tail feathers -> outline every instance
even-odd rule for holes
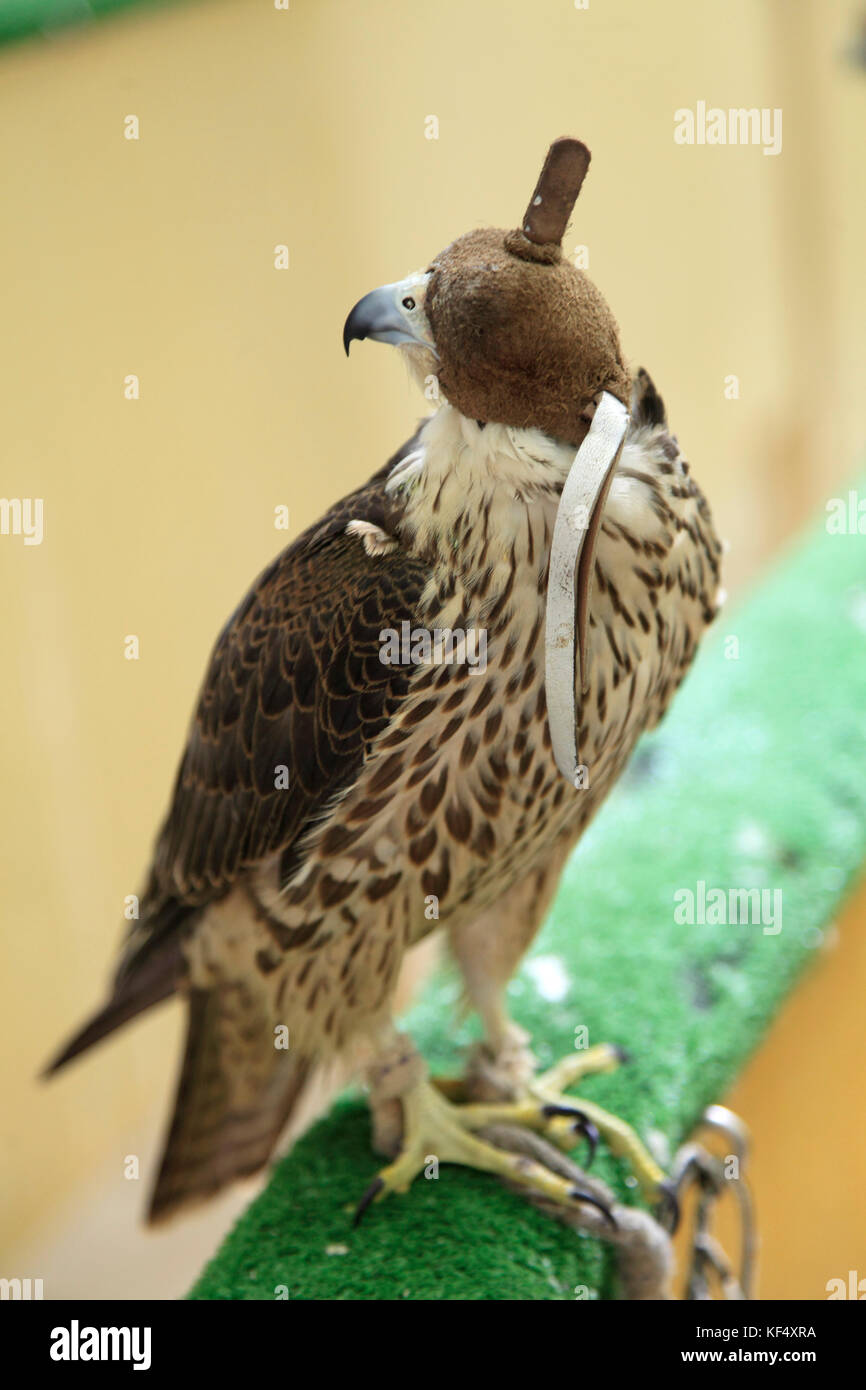
[[[307,1058],[274,1048],[273,1033],[264,1023],[250,1029],[248,1017],[242,1032],[235,1028],[230,990],[225,987],[190,992],[189,1019],[185,1054],[169,1133],[147,1219],[153,1223],[164,1220],[183,1207],[206,1199],[236,1179],[254,1174],[266,1164],[309,1078],[311,1066]]]
[[[184,972],[184,963],[178,940],[163,943],[159,952],[151,955],[139,968],[120,978],[116,984],[114,994],[108,1002],[64,1047],[45,1069],[43,1076],[52,1075],[74,1058],[150,1007],[173,995]]]

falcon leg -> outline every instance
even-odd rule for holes
[[[565,1097],[564,1090],[589,1074],[612,1070],[626,1060],[623,1050],[610,1044],[603,1044],[565,1058],[530,1084],[530,1092],[549,1105],[569,1100],[585,1115],[588,1122],[596,1128],[601,1139],[614,1155],[626,1161],[638,1183],[643,1196],[650,1203],[668,1203],[668,1192],[665,1173],[630,1126],[618,1117],[582,1097]],[[568,1141],[569,1135],[561,1119],[552,1123],[558,1127],[559,1134],[548,1132],[548,1136],[557,1142]]]
[[[461,1077],[438,1077],[433,1079],[433,1084],[450,1099],[456,1101],[474,1101],[515,1099],[525,1091],[535,1074],[537,1062],[530,1048],[530,1034],[506,1018],[495,1032],[496,1043],[486,1040],[475,1045],[470,1052],[466,1074]]]
[[[582,1097],[565,1093],[588,1075],[609,1072],[628,1060],[624,1050],[608,1043],[572,1052],[543,1074],[535,1075],[527,1034],[506,1017],[501,991],[494,994],[487,980],[483,990],[474,1000],[484,1022],[487,1039],[472,1050],[465,1078],[460,1082],[445,1082],[445,1091],[450,1097],[471,1102],[499,1102],[492,1108],[488,1103],[489,1123],[516,1123],[538,1131],[566,1152],[573,1150],[581,1135],[589,1141],[591,1156],[600,1138],[614,1155],[626,1160],[646,1201],[676,1208],[664,1173],[633,1129],[618,1117]]]
[[[396,1159],[379,1173],[357,1206],[356,1225],[370,1205],[392,1192],[403,1193],[432,1162],[458,1164],[500,1176],[541,1197],[568,1208],[583,1203],[596,1209],[611,1226],[616,1224],[608,1207],[596,1197],[524,1154],[511,1153],[479,1137],[477,1131],[504,1120],[514,1120],[543,1130],[551,1119],[537,1102],[453,1105],[429,1080],[423,1062],[405,1038],[397,1038],[391,1048],[382,1054],[371,1071],[371,1104],[377,1143],[393,1135],[394,1101],[399,1103],[402,1121],[402,1134]]]
[[[601,1044],[569,1055],[548,1070],[517,1087],[498,1104],[465,1107],[471,1111],[482,1107],[488,1114],[488,1123],[513,1123],[543,1132],[547,1138],[565,1151],[573,1150],[580,1135],[588,1138],[592,1151],[600,1138],[614,1155],[627,1161],[645,1199],[653,1204],[668,1201],[665,1174],[629,1125],[594,1102],[565,1093],[586,1076],[611,1071],[628,1059],[623,1050],[611,1044]],[[490,1076],[501,1070],[496,1057],[489,1061],[489,1045],[483,1045],[472,1054],[465,1086],[466,1095],[489,1094]]]
[[[575,1051],[541,1075],[536,1075],[528,1035],[510,1020],[504,1002],[505,987],[543,921],[572,842],[566,838],[504,898],[471,921],[464,921],[450,931],[452,950],[465,981],[468,997],[484,1023],[485,1040],[472,1050],[466,1075],[460,1082],[446,1081],[440,1087],[449,1098],[468,1102],[460,1108],[467,1124],[517,1124],[539,1132],[563,1151],[573,1150],[582,1137],[589,1142],[590,1158],[599,1139],[628,1164],[647,1202],[674,1205],[663,1171],[630,1126],[595,1103],[565,1093],[588,1075],[612,1070],[626,1060],[623,1050],[608,1044]]]

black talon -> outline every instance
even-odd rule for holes
[[[664,1182],[659,1185],[660,1196],[656,1209],[656,1218],[670,1235],[674,1235],[678,1228],[681,1216],[681,1211],[678,1193],[676,1188],[672,1183]]]
[[[589,1147],[589,1152],[584,1164],[585,1169],[591,1167],[600,1141],[599,1129],[585,1116],[575,1122],[574,1132],[583,1135]]]
[[[623,1065],[627,1065],[631,1063],[633,1059],[632,1054],[626,1049],[618,1045],[613,1044],[612,1049],[619,1063]]]
[[[589,1204],[598,1210],[614,1230],[618,1229],[617,1222],[610,1209],[603,1201],[591,1194],[575,1187],[570,1189],[569,1196],[576,1200]]]
[[[369,1186],[361,1198],[355,1210],[353,1221],[353,1227],[358,1227],[368,1208],[385,1186],[384,1179],[378,1175]]]
[[[566,1105],[548,1104],[543,1107],[542,1112],[545,1118],[552,1118],[558,1116],[562,1116],[574,1119],[573,1132],[581,1135],[586,1139],[589,1146],[589,1155],[584,1166],[589,1169],[594,1159],[600,1139],[599,1131],[585,1113],[577,1107]]]

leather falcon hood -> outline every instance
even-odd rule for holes
[[[479,421],[537,428],[576,447],[587,433],[587,408],[603,389],[628,404],[630,382],[620,346],[617,324],[604,299],[588,277],[563,255],[561,240],[590,161],[590,153],[582,142],[562,137],[551,146],[521,227],[512,231],[484,228],[471,231],[450,244],[431,264],[425,307],[440,361],[439,380],[443,395],[463,414]]]

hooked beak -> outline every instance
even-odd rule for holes
[[[435,351],[423,308],[424,291],[428,277],[415,275],[402,281],[382,286],[365,295],[352,309],[344,325],[343,344],[347,356],[352,341],[366,339],[398,345],[407,344],[425,347]]]

